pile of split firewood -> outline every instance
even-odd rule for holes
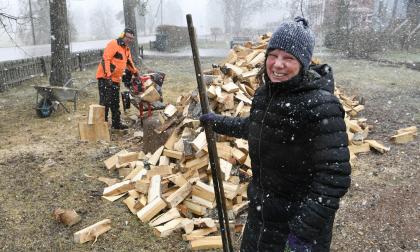
[[[99,178],[110,186],[104,188],[103,197],[108,200],[113,201],[125,196],[123,201],[131,212],[139,217],[140,221],[149,225],[157,236],[164,237],[178,230],[183,232],[183,239],[190,242],[191,250],[222,248],[222,237],[217,234],[218,228],[215,198],[209,166],[209,159],[204,129],[200,125],[198,118],[201,112],[197,90],[189,94],[180,96],[175,105],[168,105],[164,111],[158,113],[162,125],[155,130],[158,134],[165,131],[172,131],[165,144],[152,153],[134,152],[123,150],[104,161],[107,170],[117,170],[122,180]],[[253,96],[259,85],[256,77],[264,60],[266,46],[271,34],[264,34],[256,44],[249,42],[242,46],[237,46],[232,49],[224,62],[205,72],[205,77],[210,106],[217,113],[225,115],[245,117],[249,115]],[[238,218],[248,206],[246,189],[252,175],[247,141],[219,135],[217,141],[217,150],[219,155],[227,208],[232,230],[241,233],[243,226],[242,218]],[[382,153],[387,152],[388,148],[374,140],[368,140],[369,126],[366,119],[356,117],[364,108],[362,99],[346,96],[336,89],[335,95],[340,98],[346,112],[346,119],[352,160],[356,157],[355,154],[368,151],[372,148]],[[86,232],[94,239],[98,236],[90,229]],[[102,230],[108,230],[109,220],[104,220],[105,226]]]

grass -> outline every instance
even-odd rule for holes
[[[384,59],[399,62],[420,62],[420,49],[413,49],[409,51],[400,51],[388,50],[384,52],[375,54],[371,57],[378,59]]]
[[[322,56],[320,61],[327,63],[333,67],[335,79],[338,85],[345,85],[349,83],[356,83],[358,85],[392,86],[403,87],[406,86],[419,86],[420,78],[420,71],[416,71],[405,67],[396,67],[384,66],[374,62],[363,60],[348,59],[331,56]]]

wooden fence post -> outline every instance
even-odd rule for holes
[[[41,64],[41,68],[42,72],[44,75],[45,76],[49,75],[47,73],[47,69],[45,59],[46,58],[42,57],[40,58]]]
[[[83,71],[83,67],[82,58],[80,53],[77,54],[78,59],[79,69],[81,71]]]

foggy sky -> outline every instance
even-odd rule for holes
[[[216,0],[163,0],[163,20],[161,20],[161,14],[159,8],[160,0],[150,0],[149,12],[153,20],[148,20],[149,23],[152,22],[157,25],[163,21],[163,24],[186,26],[185,14],[192,14],[193,19],[198,35],[210,34],[210,27],[219,27],[223,29],[223,22],[222,9]],[[73,16],[77,31],[80,39],[88,38],[90,33],[94,32],[88,24],[97,18],[94,14],[98,7],[108,12],[107,16],[115,21],[109,29],[110,33],[116,36],[123,30],[124,26],[116,17],[117,13],[123,10],[123,0],[67,0],[69,14]],[[245,23],[244,27],[262,28],[261,25],[267,22],[279,21],[284,17],[286,10],[281,6],[274,6],[270,9],[257,15],[252,19],[256,21]],[[19,13],[18,5],[16,0],[0,0],[0,11],[16,16],[23,15]],[[0,32],[0,46],[13,46],[4,32]],[[17,0],[20,1],[28,1],[26,0]]]

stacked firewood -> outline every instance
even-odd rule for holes
[[[212,217],[216,216],[215,208],[216,204],[214,191],[210,174],[206,142],[198,122],[194,120],[185,120],[176,129],[166,143],[153,153],[129,152],[124,150],[105,160],[105,165],[109,170],[117,169],[123,180],[118,182],[101,179],[109,183],[109,187],[104,188],[103,197],[108,200],[113,201],[128,195],[123,201],[131,212],[137,215],[141,222],[150,224],[157,236],[164,237],[179,229],[184,231],[183,239],[190,241],[192,249],[216,248],[222,247],[221,236],[206,236],[217,231],[217,226]],[[245,142],[238,142],[242,150],[237,147],[230,147],[227,142],[218,144],[218,149],[221,156],[220,160],[227,207],[230,219],[235,220],[247,207],[246,187],[250,176],[243,170],[244,175],[239,176],[238,166],[245,162],[247,155]],[[232,222],[232,228],[240,231],[243,225]]]
[[[349,144],[350,158],[352,162],[356,158],[356,154],[370,152],[371,148],[372,149],[382,154],[389,151],[391,147],[386,147],[381,143],[375,140],[368,139],[369,130],[374,127],[368,124],[366,118],[359,116],[360,112],[364,110],[364,102],[363,98],[359,98],[355,96],[349,97],[345,95],[338,89],[336,89],[335,94],[340,100],[346,113],[345,117],[345,121],[346,125]]]

